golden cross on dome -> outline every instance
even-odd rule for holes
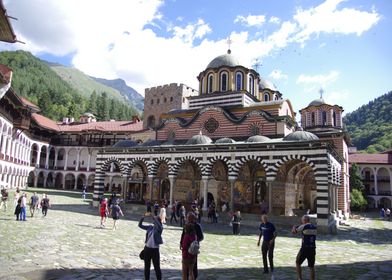
[[[231,52],[231,45],[233,42],[230,37],[231,36],[229,36],[226,42],[228,46],[228,51],[227,51],[229,55]]]
[[[320,88],[319,92],[320,94],[320,99],[324,98],[323,97],[324,92],[323,88]]]

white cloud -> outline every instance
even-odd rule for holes
[[[269,77],[270,77],[276,80],[286,80],[288,79],[288,75],[283,73],[282,70],[278,69],[274,69],[269,75]]]
[[[348,100],[350,93],[347,91],[331,91],[333,92],[328,92],[325,94],[324,95],[324,100],[329,104],[342,104],[342,101]]]
[[[314,86],[318,86],[324,88],[328,85],[336,81],[340,75],[338,71],[334,70],[333,70],[328,73],[329,74],[321,75],[323,74],[313,75],[309,75],[301,74],[297,79],[296,83],[298,84]]]
[[[186,19],[179,18],[172,23],[165,22],[160,10],[163,0],[130,1],[122,0],[111,3],[101,0],[54,0],[24,0],[14,1],[8,0],[5,4],[9,14],[19,18],[13,24],[19,40],[26,42],[25,45],[8,45],[2,48],[23,48],[36,54],[44,52],[59,56],[72,55],[72,62],[74,66],[89,75],[110,79],[120,77],[140,92],[144,93],[144,88],[173,82],[182,82],[197,89],[198,85],[195,74],[204,69],[210,60],[223,53],[227,49],[226,39],[210,39],[207,35],[213,32],[211,27],[203,18],[185,25]],[[270,55],[275,50],[296,42],[304,42],[320,32],[329,32],[329,27],[326,23],[320,24],[314,17],[320,14],[320,9],[333,18],[337,14],[343,13],[348,16],[353,15],[356,21],[363,20],[356,29],[342,26],[333,28],[333,32],[339,33],[350,32],[360,35],[378,21],[373,18],[380,18],[376,12],[365,12],[347,8],[338,10],[337,6],[341,1],[326,0],[323,4],[308,10],[298,10],[293,19],[279,23],[277,30],[260,38],[246,31],[240,32],[233,32],[229,35],[233,41],[233,54],[237,55],[246,67],[250,67],[252,60]],[[235,21],[246,25],[260,27],[265,23],[266,19],[264,15],[250,15],[246,17],[237,17]],[[307,81],[304,74],[300,81]],[[322,8],[327,3],[330,9]],[[323,21],[332,22],[323,16]],[[269,21],[277,22],[272,16]],[[300,13],[304,15],[304,19],[299,18]],[[159,34],[154,30],[160,27]],[[317,27],[312,27],[315,21]]]
[[[305,42],[313,35],[317,35],[323,32],[326,33],[353,34],[359,36],[364,32],[368,30],[379,21],[380,15],[375,11],[370,12],[362,11],[351,8],[344,8],[338,11],[338,5],[345,1],[343,0],[327,0],[318,6],[306,10],[298,9],[293,18],[298,25],[300,30],[295,36],[295,40],[299,42]]]
[[[269,20],[269,23],[276,24],[280,24],[281,20],[277,17],[273,16],[271,16]]]
[[[234,23],[242,23],[246,26],[251,27],[253,26],[260,27],[265,23],[266,19],[267,18],[263,15],[249,15],[245,17],[241,15],[239,15],[235,18]]]

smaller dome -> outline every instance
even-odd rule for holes
[[[310,106],[318,106],[324,104],[326,104],[323,98],[321,98],[313,100],[310,104],[309,102],[308,108]]]
[[[200,134],[199,134],[190,138],[186,143],[186,145],[188,145],[211,144],[212,142],[211,138],[208,137],[208,136]]]
[[[231,54],[232,53],[226,53],[228,54],[221,55],[215,58],[210,62],[206,68],[218,68],[222,66],[226,66],[231,67],[240,66],[241,64],[238,58]]]
[[[139,144],[136,142],[131,140],[125,139],[126,140],[121,140],[115,143],[112,147],[117,148],[125,148],[137,146]]]
[[[319,137],[312,133],[305,131],[296,131],[289,134],[282,139],[285,141],[308,141],[319,140]]]
[[[260,77],[259,88],[260,90],[269,89],[275,91],[277,91],[277,89],[275,85],[270,81],[264,79]]]
[[[236,143],[236,141],[231,138],[224,137],[226,138],[221,138],[215,141],[216,144],[225,144]]]
[[[259,135],[255,135],[250,137],[244,142],[249,143],[261,143],[269,140],[271,139],[265,136]]]

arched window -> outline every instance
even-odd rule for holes
[[[147,122],[147,127],[150,128],[155,128],[155,117],[152,115],[148,117]]]
[[[227,72],[222,72],[220,75],[220,91],[225,92],[223,91],[227,91],[228,76]]]
[[[252,95],[254,95],[254,79],[253,75],[249,75],[249,93]]]
[[[327,112],[326,111],[322,111],[322,125],[327,125]]]
[[[209,74],[208,76],[207,89],[207,93],[212,93],[213,91],[213,74]]]
[[[315,126],[315,114],[313,111],[311,114],[311,125],[314,126]]]
[[[334,110],[333,113],[333,126],[337,126],[336,112]]]
[[[243,89],[243,76],[242,72],[236,72],[236,91],[239,91]]]
[[[279,97],[276,93],[275,98],[275,100],[279,100]]]
[[[265,93],[264,96],[264,101],[268,102],[269,100],[270,102],[270,97],[268,93]]]

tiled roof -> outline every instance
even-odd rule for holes
[[[349,157],[349,162],[352,163],[363,163],[382,164],[392,164],[392,155],[387,153],[388,154],[363,154],[358,153],[354,154],[350,154]]]
[[[139,131],[143,130],[143,122],[139,121],[138,122],[128,121],[100,121],[98,122],[83,123],[79,123],[63,124],[59,123],[58,126],[61,132],[72,132],[93,131],[119,132],[132,132]]]
[[[0,2],[0,41],[11,43],[15,43],[17,40],[8,16],[2,0]]]
[[[35,109],[39,110],[39,107],[38,106],[27,99],[18,95],[21,100],[23,104],[29,107],[31,107]]]
[[[60,131],[58,124],[54,121],[46,117],[36,113],[32,113],[32,117],[36,122],[38,125],[44,128],[56,131]]]

